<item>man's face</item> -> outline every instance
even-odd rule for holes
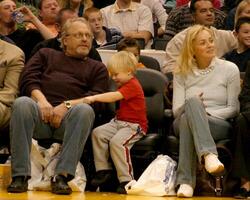
[[[72,57],[81,58],[88,56],[92,43],[92,34],[88,26],[85,24],[81,22],[73,22],[68,31],[66,36],[63,41],[62,41],[65,47],[65,54]]]
[[[94,13],[90,13],[88,17],[88,21],[92,30],[93,33],[95,34],[101,32],[103,24],[102,16],[100,12],[92,12]]]
[[[54,22],[57,15],[60,9],[59,5],[57,1],[58,0],[43,0],[43,2],[41,7],[40,14],[39,12],[41,19],[42,17],[42,21],[45,21]]]
[[[196,24],[199,24],[207,26],[212,26],[214,23],[215,18],[213,5],[211,1],[207,0],[200,0],[195,3],[195,8],[194,19]]]
[[[13,23],[14,23],[14,22],[11,15],[14,10],[16,9],[16,5],[13,1],[9,0],[5,0],[0,3],[0,22],[5,23],[3,24]]]

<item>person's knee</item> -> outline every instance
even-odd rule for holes
[[[194,96],[189,98],[185,101],[186,106],[187,105],[195,105],[203,103],[202,102],[201,100],[198,96]]]
[[[20,97],[16,99],[13,104],[13,110],[17,110],[16,109],[25,111],[26,112],[31,108],[32,108],[35,102],[31,98],[27,97]]]
[[[93,140],[104,140],[105,137],[103,133],[102,135],[103,131],[100,127],[96,127],[95,130],[94,128],[91,134],[92,141]]]
[[[110,149],[116,149],[117,147],[121,147],[121,143],[117,140],[115,138],[114,136],[113,139],[112,137],[109,143]]]
[[[181,115],[179,121],[179,126],[187,126],[188,122],[186,114],[185,113]]]
[[[90,121],[94,121],[95,115],[93,108],[90,105],[86,104],[81,104],[74,106],[72,109],[72,114],[73,112],[75,116],[79,119],[83,120],[88,119]]]

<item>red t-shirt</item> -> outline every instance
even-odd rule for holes
[[[142,130],[146,133],[148,127],[147,126],[146,107],[144,95],[143,90],[139,82],[136,78],[132,78],[126,83],[121,86],[118,90],[123,96],[125,98],[120,101],[120,106],[116,113],[116,118],[119,120],[125,121],[133,123],[137,123],[141,126]]]

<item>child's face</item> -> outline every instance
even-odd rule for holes
[[[131,72],[125,70],[125,71],[114,72],[111,74],[111,78],[114,80],[117,85],[117,86],[121,86],[122,85],[129,81],[133,76]]]
[[[139,61],[140,54],[137,47],[127,47],[123,50],[130,52],[134,54],[134,55],[137,59]]]
[[[237,37],[240,44],[242,44],[248,48],[250,48],[250,24],[246,23],[245,23],[241,25],[238,34],[237,32]]]
[[[92,12],[94,13],[90,13],[88,17],[88,21],[93,32],[95,35],[95,33],[99,33],[102,29],[103,24],[102,17],[100,12]]]

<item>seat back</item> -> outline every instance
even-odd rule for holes
[[[147,116],[149,123],[149,127],[154,126],[158,127],[159,125],[163,123],[164,117],[164,93],[166,88],[167,80],[167,79],[162,73],[155,70],[149,69],[138,69],[136,75],[136,77],[139,81],[143,89],[146,102]]]
[[[165,38],[155,38],[154,41],[154,48],[157,50],[164,50],[165,52],[167,44],[167,39]]]
[[[145,42],[145,39],[143,38],[136,38],[138,44],[140,48],[141,49],[145,49],[145,44],[146,46]]]
[[[140,54],[139,62],[140,62],[146,66],[144,67],[150,68],[148,69],[153,69],[159,71],[160,71],[160,65],[158,61],[154,58],[149,56],[141,55]]]

